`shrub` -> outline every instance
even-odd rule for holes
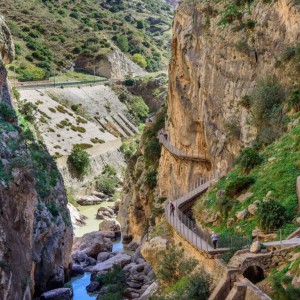
[[[254,122],[257,127],[260,128],[272,117],[272,112],[274,108],[279,106],[283,100],[285,95],[283,87],[281,85],[275,77],[269,77],[264,80],[258,83],[259,84],[255,87],[251,96],[252,100],[252,113]]]
[[[262,158],[260,156],[254,149],[250,148],[245,148],[241,153],[237,161],[241,166],[245,172],[248,172],[256,166],[260,164],[262,162]]]
[[[295,90],[291,92],[287,100],[287,102],[289,106],[289,108],[293,108],[296,112],[300,111],[300,90]]]
[[[135,80],[131,78],[130,79],[126,79],[124,82],[125,86],[133,86],[135,84]]]
[[[149,188],[154,189],[156,187],[157,181],[157,170],[151,170],[153,171],[148,171],[145,175],[145,183],[147,184]]]
[[[239,126],[236,122],[229,122],[225,124],[225,128],[228,132],[228,136],[234,138],[239,139],[241,134],[241,130]]]
[[[6,121],[14,121],[15,117],[16,119],[16,114],[12,107],[2,102],[0,102],[0,116]]]
[[[117,175],[117,171],[116,170],[113,166],[109,165],[106,165],[103,171],[102,170],[102,174],[105,174],[109,176],[113,176]]]
[[[142,20],[138,20],[137,23],[137,28],[139,29],[143,29],[144,27],[144,22]]]
[[[147,143],[145,147],[144,154],[146,164],[151,164],[159,160],[161,151],[161,146],[157,138],[151,138]]]
[[[78,148],[73,148],[72,152],[71,153],[68,158],[68,160],[79,174],[79,175],[83,175],[86,174],[90,166],[90,162],[89,155],[85,150]]]
[[[25,67],[25,69],[20,69],[19,71],[19,75],[18,79],[21,81],[32,81],[41,80],[45,79],[46,75],[45,71],[41,68],[34,66],[30,65],[30,66]]]
[[[223,195],[223,196],[217,199],[216,206],[217,211],[219,211],[220,212],[223,219],[227,219],[229,213],[232,208],[233,208],[234,202],[233,200],[229,198],[225,195]]]
[[[96,178],[96,189],[101,192],[112,195],[117,187],[118,185],[118,179],[114,176],[108,176],[107,173]]]
[[[251,107],[251,97],[248,95],[244,95],[246,96],[241,97],[241,100],[239,104],[243,107],[247,109],[250,109]]]
[[[169,286],[176,283],[179,279],[188,275],[195,269],[197,262],[194,258],[184,259],[184,250],[173,245],[168,249],[168,250],[160,254],[158,261],[158,267],[157,276],[162,286]]]
[[[207,300],[209,298],[210,294],[210,288],[212,284],[212,278],[209,274],[205,272],[203,268],[202,268],[194,274],[190,277],[189,276],[187,287],[187,299]]]
[[[122,52],[127,52],[129,48],[128,38],[124,35],[121,35],[117,37],[116,44]]]
[[[126,287],[125,283],[126,281],[126,275],[124,271],[120,266],[116,265],[114,265],[112,269],[108,272],[97,277],[96,280],[97,281],[102,285],[106,285],[106,290],[104,295],[101,295],[101,299],[106,300],[114,300],[121,299],[123,298],[123,294]]]
[[[37,107],[38,106],[34,104],[25,100],[19,103],[19,111],[24,117],[28,122],[33,122],[35,118],[35,114]]]
[[[284,206],[272,199],[268,200],[268,201],[259,203],[257,214],[258,223],[260,228],[265,231],[268,232],[274,229],[280,228],[289,218],[288,214]]]
[[[147,66],[147,62],[143,56],[141,54],[137,53],[133,55],[131,59],[133,59],[131,60],[140,66],[140,67],[145,68]]]
[[[228,197],[234,197],[234,196],[239,194],[243,191],[249,188],[255,181],[254,177],[241,175],[242,176],[237,177],[233,180],[228,183],[225,188],[225,192]]]

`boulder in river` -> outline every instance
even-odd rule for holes
[[[70,273],[71,277],[74,277],[78,275],[83,275],[84,273],[84,271],[81,265],[75,264],[72,265],[71,274]]]
[[[99,225],[99,231],[111,231],[115,233],[115,237],[117,237],[121,235],[121,229],[119,223],[115,220],[103,220]]]
[[[94,267],[92,272],[94,276],[110,270],[113,268],[113,265],[118,265],[123,268],[126,265],[130,263],[132,259],[131,256],[125,253],[117,253],[116,255],[103,262],[99,263],[95,266]]]
[[[41,295],[40,299],[43,300],[72,300],[73,294],[72,289],[68,288],[60,288],[52,290],[46,292]]]
[[[110,207],[100,207],[97,212],[96,219],[101,219],[99,220],[106,218],[104,217],[111,218],[115,215],[114,210]]]
[[[77,199],[77,203],[80,205],[84,206],[95,205],[102,203],[104,200],[96,196],[90,195],[88,196],[82,196]]]
[[[107,237],[109,233],[105,232],[102,232],[97,231],[86,234],[79,238],[75,238],[75,240],[73,246],[73,253],[80,252],[76,254],[78,257],[79,253],[84,254],[88,256],[96,259],[99,253],[102,252],[111,252],[112,250],[113,244],[110,238]]]

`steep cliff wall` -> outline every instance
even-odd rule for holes
[[[1,53],[0,60],[1,72],[0,83],[1,97],[0,102],[1,106],[0,115],[0,276],[1,280],[0,287],[0,299],[32,299],[33,295],[38,295],[43,291],[63,285],[66,276],[68,276],[73,235],[69,213],[66,206],[67,202],[62,178],[49,154],[43,145],[35,141],[24,119],[18,124],[14,111],[10,105],[11,101],[6,78],[6,71],[3,64],[13,58],[13,48],[9,31],[1,18],[0,21],[0,47]]]
[[[202,173],[213,173],[217,176],[225,174],[231,166],[234,159],[243,147],[250,145],[256,134],[255,128],[250,126],[248,122],[249,115],[246,109],[240,105],[242,97],[250,93],[257,82],[269,75],[273,74],[280,78],[281,82],[291,84],[296,81],[294,76],[285,76],[289,70],[276,67],[284,50],[299,43],[300,35],[300,19],[299,8],[294,1],[280,0],[271,3],[255,2],[250,5],[243,1],[231,3],[239,12],[235,14],[231,12],[223,1],[218,3],[181,1],[175,15],[173,30],[172,49],[173,53],[169,69],[168,117],[167,128],[171,143],[179,149],[188,153],[199,153],[207,156],[211,162],[211,167],[200,163],[176,161],[167,151],[163,150],[159,170],[159,180],[162,195],[172,195],[177,189],[184,192],[195,178]],[[234,136],[229,128],[237,128],[238,134]]]

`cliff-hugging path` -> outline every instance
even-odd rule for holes
[[[168,135],[164,132],[166,131],[160,130],[158,136],[159,142],[173,155],[181,159],[186,160],[192,160],[201,162],[210,163],[210,160],[205,156],[207,155],[203,155],[198,152],[194,152],[190,153],[182,151],[178,149],[173,145],[172,145],[168,139]]]
[[[203,177],[198,180],[198,185],[188,193],[172,201],[175,207],[175,211],[176,212],[172,213],[168,201],[165,202],[165,214],[167,219],[170,224],[178,233],[195,247],[199,250],[211,254],[215,254],[229,250],[226,248],[222,248],[214,249],[211,240],[210,235],[204,232],[183,212],[182,208],[191,201],[201,194],[207,190],[210,185],[214,180],[213,178],[209,178]],[[172,145],[168,140],[166,135],[163,130],[158,133],[158,138],[160,142],[168,151],[176,156],[181,157],[185,159],[189,159],[207,162],[210,162],[205,156],[195,155],[188,155],[182,152]]]

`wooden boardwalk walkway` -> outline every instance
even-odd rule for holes
[[[194,200],[208,189],[211,183],[214,182],[214,179],[203,177],[195,181],[197,184],[187,193],[180,197],[172,201],[175,207],[174,213],[171,213],[169,200],[165,202],[165,214],[168,221],[171,226],[186,240],[197,249],[208,254],[215,254],[224,252],[228,250],[228,248],[220,248],[214,249],[213,246],[210,234],[206,233],[198,227],[196,223],[186,215],[183,208],[189,203]],[[172,154],[177,157],[187,160],[192,160],[201,162],[210,163],[206,156],[188,154],[181,151],[172,145],[164,134],[164,131],[160,131],[158,135],[159,142]]]
[[[209,163],[210,165],[210,160],[205,156],[207,155],[202,155],[199,153],[194,152],[190,153],[182,151],[178,149],[173,145],[172,145],[168,139],[165,135],[163,130],[161,130],[160,132],[159,130],[158,136],[159,142],[174,156],[184,160],[189,160],[202,162]]]

